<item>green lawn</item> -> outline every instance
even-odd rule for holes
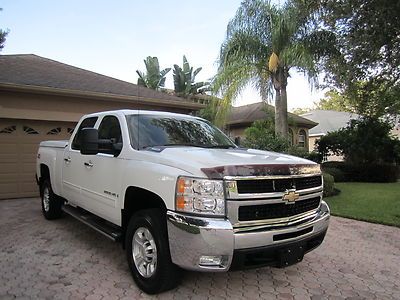
[[[335,215],[349,218],[400,227],[400,182],[396,183],[336,183],[335,186],[342,191],[338,196],[329,197],[324,199],[326,200],[330,206],[332,215]]]

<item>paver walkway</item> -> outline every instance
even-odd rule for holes
[[[141,292],[134,284],[126,263],[125,254],[120,245],[112,242],[83,224],[68,216],[55,221],[47,221],[42,217],[39,199],[0,200],[0,299],[28,298],[49,299],[140,299],[144,298],[179,299],[381,299],[400,299],[400,229],[341,218],[332,217],[329,231],[323,244],[316,250],[306,255],[303,262],[285,269],[265,268],[219,274],[185,272],[180,286],[174,290],[152,297]]]

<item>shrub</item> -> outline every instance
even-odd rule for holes
[[[337,182],[343,182],[347,181],[346,175],[341,169],[332,167],[328,168],[324,167],[326,168],[323,168],[323,171],[333,176],[336,183]]]
[[[323,173],[324,186],[323,189],[323,195],[324,197],[328,197],[334,195],[335,193],[334,181],[334,177],[331,175],[327,173]]]
[[[397,182],[397,166],[390,164],[371,164],[355,165],[349,164],[345,165],[348,176],[349,181],[366,182]]]
[[[398,171],[398,166],[391,164],[379,164],[375,163],[357,164],[352,164],[344,162],[326,162],[322,164],[322,170],[334,176],[337,182],[343,181],[364,182],[396,182],[399,174]]]
[[[343,155],[346,162],[357,165],[373,164],[400,163],[400,141],[392,137],[391,132],[392,125],[388,122],[378,119],[365,117],[358,120],[351,120],[346,127],[334,132],[330,132],[317,141],[317,146],[318,152],[322,155],[328,155],[332,153],[336,155]]]

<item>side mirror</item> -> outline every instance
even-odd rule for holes
[[[82,130],[81,128],[80,138],[80,142],[81,146],[80,149],[80,153],[84,155],[94,155],[98,153],[99,151],[99,147],[98,130],[93,128],[83,128]]]

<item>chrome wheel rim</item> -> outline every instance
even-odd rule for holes
[[[135,266],[142,277],[149,278],[155,273],[157,265],[157,250],[156,245],[154,239],[152,235],[148,229],[144,227],[139,227],[135,232],[133,236],[132,243],[132,253]]]
[[[48,187],[45,187],[43,191],[43,205],[45,212],[48,212],[50,207],[50,193]]]

